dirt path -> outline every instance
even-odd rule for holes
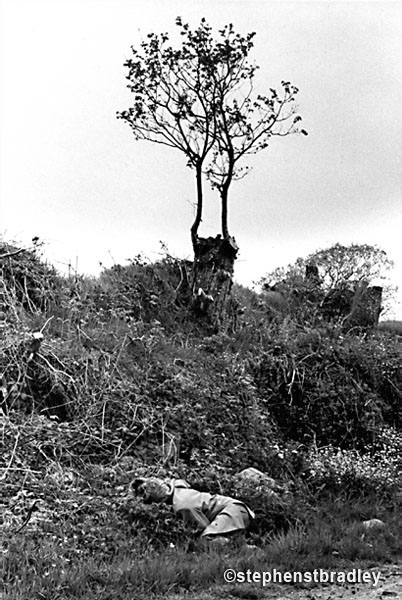
[[[315,587],[310,586],[298,587],[287,585],[272,584],[264,588],[258,587],[254,584],[229,584],[215,587],[203,592],[187,594],[175,594],[163,597],[167,600],[229,600],[237,598],[248,600],[368,600],[397,600],[402,599],[402,565],[387,565],[370,569],[370,571],[382,573],[378,585],[374,587],[372,583],[338,585],[332,584],[322,584]]]

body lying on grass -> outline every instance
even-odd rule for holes
[[[201,538],[208,541],[217,541],[224,542],[229,536],[247,529],[251,521],[255,516],[252,510],[242,502],[227,496],[205,492],[200,492],[191,488],[187,482],[182,479],[161,479],[154,477],[138,478],[132,482],[131,489],[137,493],[143,495],[145,502],[164,502],[172,505],[174,513],[182,517],[185,523],[193,522],[201,531]]]

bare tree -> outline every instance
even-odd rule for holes
[[[295,132],[307,133],[297,127],[301,117],[295,114],[294,100],[298,90],[288,82],[282,82],[283,92],[281,96],[272,88],[267,95],[254,95],[254,78],[257,66],[247,60],[253,45],[254,32],[243,36],[235,32],[231,24],[221,29],[215,40],[210,27],[203,18],[200,24],[194,31],[178,17],[176,22],[183,41],[176,49],[170,44],[168,34],[150,34],[141,44],[141,51],[132,48],[133,58],[127,61],[129,86],[134,95],[133,107],[117,114],[130,125],[136,139],[144,139],[178,149],[186,156],[188,166],[196,171],[197,200],[195,219],[191,226],[191,236],[194,253],[193,289],[201,289],[215,300],[211,309],[220,320],[232,283],[233,269],[238,250],[235,240],[229,235],[228,220],[228,193],[232,182],[246,175],[248,168],[239,166],[240,159],[265,149],[271,136],[285,136]],[[221,234],[215,238],[199,238],[198,233],[203,213],[203,176],[207,177],[212,187],[219,192],[221,204]]]
[[[283,93],[281,97],[273,88],[268,96],[257,95],[253,100],[252,95],[255,68],[243,63],[242,68],[244,76],[233,89],[231,93],[227,93],[221,83],[224,78],[219,78],[217,85],[219,92],[219,109],[216,113],[217,120],[216,133],[216,142],[213,149],[213,160],[209,165],[206,172],[212,187],[219,190],[221,201],[221,227],[223,237],[229,238],[228,219],[228,197],[229,189],[233,181],[244,177],[250,171],[248,166],[240,167],[239,163],[246,155],[255,154],[268,147],[269,141],[272,136],[286,136],[293,133],[302,133],[307,135],[306,131],[297,127],[302,118],[296,114],[296,108],[294,102],[298,89],[287,82],[282,81]],[[228,66],[228,78],[232,77]],[[244,94],[244,87],[248,88]],[[237,89],[241,85],[242,89]]]
[[[195,219],[191,227],[191,235],[194,246],[202,218],[203,204],[202,178],[204,161],[214,145],[216,136],[215,101],[216,90],[211,84],[211,67],[210,58],[213,53],[213,40],[210,28],[203,19],[200,25],[194,32],[178,18],[176,22],[181,29],[183,40],[181,48],[175,49],[169,44],[168,34],[148,34],[148,40],[141,43],[141,53],[132,47],[134,57],[125,63],[129,71],[127,78],[130,82],[128,86],[135,96],[134,105],[127,110],[118,113],[118,117],[128,122],[136,138],[147,140],[177,149],[184,153],[187,159],[187,166],[195,170],[196,176],[197,204]]]

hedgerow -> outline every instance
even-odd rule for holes
[[[185,529],[166,507],[144,505],[141,500],[127,497],[130,480],[139,475],[183,476],[197,489],[236,496],[252,507],[258,515],[248,535],[260,543],[274,532],[303,526],[311,520],[321,493],[339,495],[343,490],[355,498],[376,494],[388,507],[399,503],[400,475],[400,342],[395,334],[372,331],[343,331],[337,324],[314,320],[314,297],[309,295],[309,305],[298,305],[297,296],[292,313],[281,319],[273,319],[259,293],[234,285],[234,309],[223,331],[215,332],[194,317],[190,307],[188,283],[192,271],[187,263],[168,256],[152,264],[138,256],[127,266],[105,270],[98,279],[79,276],[62,277],[42,263],[37,251],[18,253],[18,265],[2,263],[2,314],[0,349],[2,454],[0,464],[3,483],[7,543],[11,547],[21,524],[27,535],[58,536],[61,524],[68,538],[65,560],[95,554],[109,561],[115,543],[131,552],[150,544],[156,548],[195,539],[195,533]],[[241,486],[235,474],[249,466],[255,466],[277,480],[282,489],[276,498],[263,486]],[[37,499],[39,503],[26,525],[23,519]]]

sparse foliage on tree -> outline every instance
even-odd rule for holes
[[[150,33],[139,51],[132,47],[133,57],[127,60],[129,88],[134,95],[134,104],[117,115],[128,123],[137,139],[144,139],[178,149],[185,154],[188,166],[196,170],[197,188],[197,214],[191,230],[194,243],[202,217],[202,174],[206,175],[213,187],[219,190],[222,202],[222,236],[228,238],[227,211],[228,190],[233,181],[246,174],[248,168],[239,166],[240,159],[249,154],[254,154],[267,147],[271,135],[283,136],[299,131],[300,116],[295,114],[294,100],[298,90],[288,82],[283,81],[281,94],[272,88],[263,95],[254,93],[254,77],[258,67],[247,59],[256,33],[249,33],[244,36],[235,32],[232,23],[221,29],[215,40],[210,27],[203,18],[200,24],[194,31],[178,17],[176,21],[183,41],[176,49],[170,44],[169,35]]]
[[[196,214],[190,230],[194,254],[192,291],[200,290],[214,301],[209,305],[212,312],[225,312],[226,300],[231,290],[233,269],[239,247],[229,233],[228,218],[228,206],[229,190],[232,183],[247,174],[248,167],[240,164],[243,158],[266,148],[272,136],[286,136],[293,133],[307,133],[298,127],[302,118],[296,114],[295,98],[299,90],[288,81],[282,81],[282,90],[269,89],[263,94],[255,92],[254,79],[258,67],[248,59],[253,46],[254,32],[243,35],[236,33],[232,24],[227,25],[214,37],[211,27],[202,19],[200,25],[194,30],[179,17],[175,20],[181,34],[181,44],[173,46],[167,33],[160,34],[150,33],[139,50],[132,48],[133,56],[127,61],[129,88],[135,97],[131,108],[118,113],[118,117],[129,124],[137,140],[146,140],[180,150],[185,155],[188,167],[196,171]],[[221,234],[214,238],[200,238],[198,234],[203,215],[203,189],[204,179],[208,180],[212,188],[218,191],[221,205]]]
[[[263,277],[260,283],[269,294],[280,293],[297,304],[297,310],[303,319],[315,319],[317,312],[326,319],[338,317],[345,326],[357,325],[368,326],[377,324],[380,313],[384,315],[389,310],[395,291],[389,280],[389,273],[393,266],[385,251],[377,247],[366,244],[351,244],[347,246],[338,243],[329,248],[316,251],[305,258],[298,258],[294,264],[278,268]]]
[[[340,284],[348,282],[356,282],[366,281],[371,284],[374,280],[384,280],[388,272],[392,267],[393,263],[388,257],[385,251],[375,246],[364,244],[351,244],[347,246],[338,243],[327,249],[317,251],[309,256],[305,260],[305,264],[314,264],[319,268],[320,274],[324,282],[330,287],[335,287]]]
[[[271,285],[290,278],[304,277],[307,265],[317,266],[320,279],[324,288],[328,290],[350,283],[365,282],[369,284],[380,281],[385,281],[390,270],[393,266],[393,262],[388,257],[386,252],[378,247],[366,244],[351,244],[347,246],[338,243],[328,248],[316,251],[304,258],[298,258],[293,265],[284,268],[280,267],[265,276],[261,282]]]

